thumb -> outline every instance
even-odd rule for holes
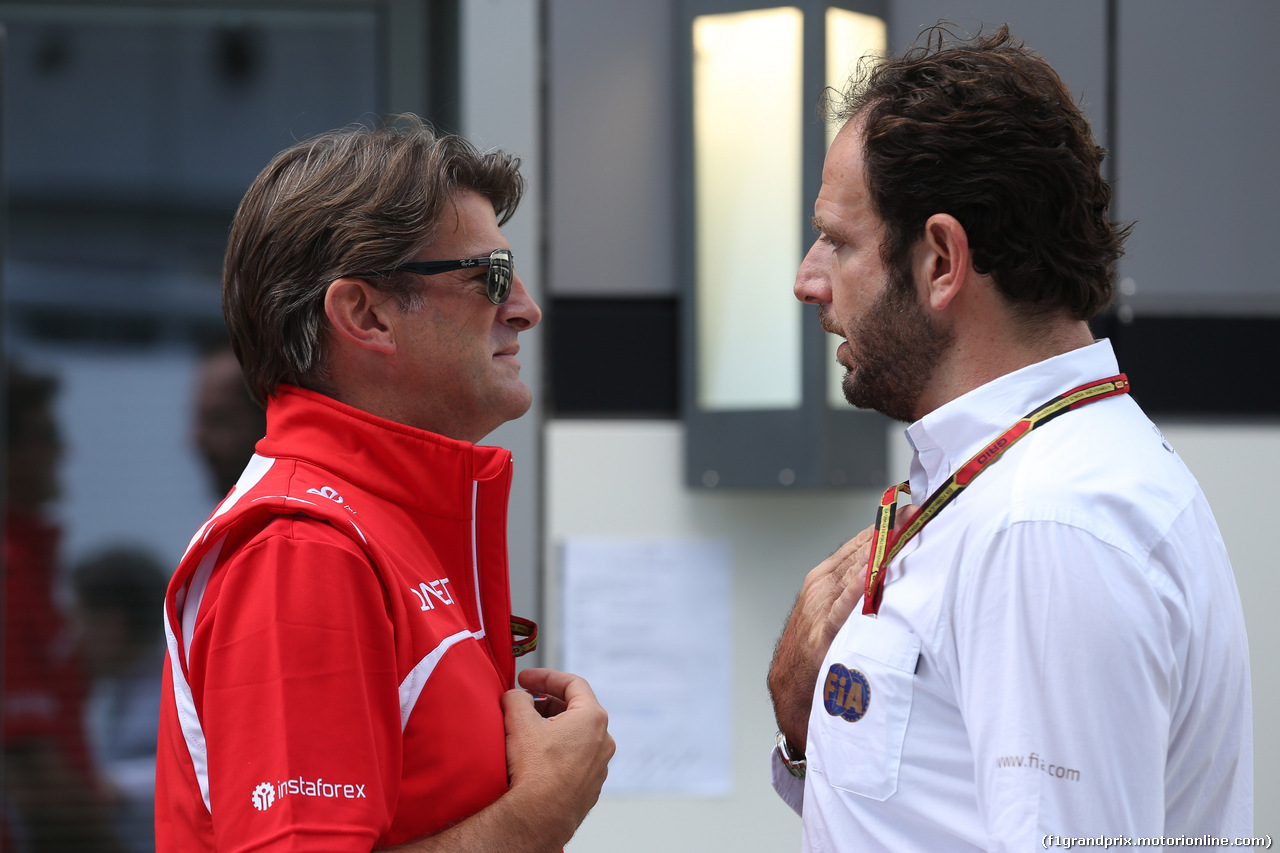
[[[500,703],[504,718],[505,726],[508,731],[528,724],[530,718],[542,719],[535,707],[532,695],[527,691],[519,689],[512,689],[505,692],[501,698]]]

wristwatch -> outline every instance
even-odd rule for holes
[[[804,756],[795,754],[788,744],[785,736],[780,730],[776,737],[776,746],[780,759],[789,773],[796,778],[803,780],[806,774],[807,762]]]

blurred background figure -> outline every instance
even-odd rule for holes
[[[122,847],[132,853],[154,851],[154,795],[157,729],[165,645],[161,619],[167,576],[157,559],[145,548],[116,546],[78,563],[71,574],[82,657],[90,685],[85,710],[85,728],[95,769],[111,803],[112,822]]]
[[[83,681],[70,624],[56,602],[59,529],[44,513],[59,493],[58,470],[63,448],[53,413],[57,380],[12,366],[7,368],[5,497],[4,516],[3,690],[4,808],[0,816],[0,842],[6,851],[45,851],[116,850],[107,826],[105,804],[96,787],[82,729]]]
[[[253,453],[256,442],[265,435],[266,422],[265,413],[252,399],[244,383],[239,363],[229,343],[222,342],[205,352],[200,364],[195,404],[194,443],[207,467],[213,488],[219,500],[231,490]]]

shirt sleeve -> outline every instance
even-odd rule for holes
[[[994,538],[990,551],[969,561],[959,583],[951,620],[956,639],[958,698],[974,755],[978,803],[993,851],[1023,851],[1040,846],[1044,836],[1160,835],[1164,827],[1164,768],[1177,671],[1169,627],[1176,600],[1130,555],[1071,525],[1040,521],[1015,523]]]
[[[210,811],[218,851],[369,851],[389,826],[399,792],[401,730],[392,626],[381,582],[363,552],[343,534],[320,521],[293,516],[277,520],[218,567],[201,609],[191,647],[191,672],[208,750]]]
[[[773,788],[780,798],[798,815],[803,815],[804,781],[793,775],[787,768],[783,762],[780,753],[780,747],[775,745],[770,757]]]

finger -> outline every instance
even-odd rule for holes
[[[904,528],[920,513],[920,507],[910,504],[898,508],[895,515],[895,522],[894,526],[895,532]]]
[[[825,560],[812,570],[806,578],[806,582],[819,583],[830,576],[839,581],[849,565],[851,555],[869,546],[872,533],[872,529],[868,528],[843,544],[838,548]]]
[[[500,701],[504,716],[511,714],[526,714],[535,708],[534,696],[524,690],[510,689],[503,694]]]
[[[859,572],[864,568],[868,557],[873,535],[873,528],[867,528],[845,543],[837,550],[831,559],[840,561],[832,568],[832,574],[839,578],[842,583],[852,582],[853,578],[845,577],[850,571]]]
[[[868,527],[857,534],[845,543],[833,554],[833,558],[839,558],[841,562],[847,562],[850,557],[869,547],[874,535],[873,527]]]
[[[505,692],[500,699],[504,722],[504,727],[507,733],[528,731],[528,727],[535,721],[539,719],[539,713],[535,706],[532,695],[522,690],[513,689]]]
[[[860,573],[855,581],[845,586],[831,608],[830,623],[838,627],[851,615],[857,603],[864,594],[864,581],[865,573]]]
[[[545,668],[531,668],[520,673],[519,682],[526,689],[556,697],[564,701],[568,708],[599,704],[593,691],[585,679],[572,674]]]
[[[547,718],[553,717],[565,711],[567,707],[564,701],[557,697],[546,694],[536,694],[534,697],[534,705],[535,709],[542,717]]]
[[[861,571],[865,571],[871,554],[875,539],[873,531],[869,530],[859,535],[854,541],[855,545],[851,558],[858,566]]]

